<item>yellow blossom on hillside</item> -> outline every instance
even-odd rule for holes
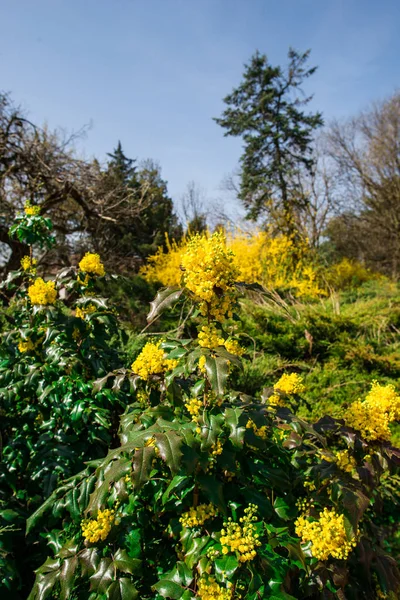
[[[226,248],[232,252],[232,263],[236,270],[235,280],[250,283],[258,283],[269,289],[289,289],[297,296],[305,296],[314,297],[327,294],[318,283],[319,274],[313,263],[313,256],[306,239],[296,241],[285,235],[274,235],[270,232],[257,230],[250,233],[236,230],[226,236]],[[166,240],[166,251],[161,246],[155,255],[149,257],[147,264],[140,271],[141,275],[149,282],[160,282],[166,286],[180,285],[184,271],[183,258],[193,239],[202,240],[204,244],[213,237],[208,231],[191,238],[190,235],[179,242]]]
[[[391,432],[389,426],[390,423],[400,419],[400,397],[396,393],[394,386],[390,384],[383,386],[374,381],[369,392],[364,401],[358,400],[352,403],[345,413],[344,418],[347,425],[359,431],[364,439],[368,441],[379,440],[389,440],[391,436]]]
[[[25,205],[24,210],[26,215],[29,216],[36,216],[40,214],[40,207],[36,205],[31,205],[28,201]]]
[[[313,556],[319,560],[328,560],[329,557],[340,559],[347,559],[348,555],[357,544],[357,539],[354,537],[348,542],[345,528],[344,515],[336,513],[335,510],[325,507],[319,516],[318,520],[310,521],[306,516],[300,516],[295,523],[295,529],[296,533],[301,539],[303,543],[311,542],[311,551]]]
[[[211,504],[201,504],[196,507],[191,507],[188,512],[184,512],[179,520],[183,527],[194,527],[201,526],[208,520],[216,516],[218,511],[214,505],[210,503]]]
[[[253,560],[257,553],[257,549],[261,544],[258,537],[254,523],[257,519],[255,515],[257,511],[257,505],[250,504],[244,511],[244,517],[240,518],[240,523],[236,523],[230,518],[223,524],[224,528],[221,531],[220,541],[222,546],[222,553],[227,555],[230,551],[237,553],[240,562],[245,562]]]
[[[54,304],[57,296],[57,292],[55,288],[55,281],[49,281],[45,282],[42,278],[37,278],[33,284],[28,287],[28,295],[32,304],[35,305],[41,305]]]
[[[104,266],[101,261],[99,254],[87,252],[84,256],[79,263],[79,269],[84,273],[96,275],[101,276],[105,276],[105,271]]]
[[[102,542],[106,539],[110,532],[115,520],[115,514],[114,510],[106,509],[98,511],[97,519],[85,520],[81,523],[82,534],[85,539],[91,543],[96,543],[101,540]]]
[[[302,382],[303,382],[303,378],[295,373],[290,374],[284,374],[274,386],[274,390],[290,395],[300,393],[304,391],[305,387]]]
[[[179,362],[175,359],[164,358],[165,351],[160,347],[161,343],[161,340],[156,342],[147,342],[139,355],[132,364],[131,368],[136,373],[144,380],[148,380],[152,374],[161,374],[176,367]]]

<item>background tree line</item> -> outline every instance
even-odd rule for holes
[[[308,110],[312,97],[304,93],[303,86],[317,69],[308,65],[310,52],[300,53],[290,49],[286,66],[273,66],[266,56],[257,52],[245,67],[241,83],[224,99],[226,109],[216,121],[227,135],[242,138],[243,148],[237,180],[229,182],[245,209],[247,218],[275,231],[308,238],[310,245],[325,259],[332,261],[348,257],[398,280],[400,270],[400,94],[396,92],[351,119],[324,124],[321,113]],[[7,229],[15,213],[28,200],[41,205],[43,214],[51,215],[59,242],[58,249],[42,256],[43,266],[74,261],[74,255],[89,247],[98,252],[119,272],[136,272],[139,265],[163,243],[166,235],[179,240],[186,226],[191,231],[204,230],[212,221],[204,194],[196,183],[190,182],[182,199],[183,219],[179,219],[159,166],[151,160],[140,163],[126,156],[120,142],[102,165],[98,160],[82,160],[75,151],[75,138],[34,125],[12,101],[9,95],[0,96],[0,239],[4,270],[16,268],[26,250],[17,242],[8,238]],[[213,224],[223,225],[225,211],[220,211]]]

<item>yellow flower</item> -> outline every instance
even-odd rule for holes
[[[322,459],[326,460],[328,462],[336,463],[339,469],[349,473],[353,472],[357,465],[355,459],[350,455],[348,450],[338,451],[334,451],[334,454],[329,453],[324,450],[320,450],[319,453]]]
[[[260,426],[262,427],[257,427],[253,420],[249,419],[246,424],[246,428],[248,429],[252,429],[257,436],[263,439],[267,439],[268,438],[267,427],[266,425]]]
[[[290,374],[284,374],[274,386],[274,390],[290,395],[300,393],[304,391],[305,387],[302,382],[303,378],[295,373]]]
[[[345,421],[347,425],[359,431],[364,439],[368,441],[379,440],[390,440],[391,434],[389,424],[394,421],[400,419],[400,397],[396,393],[394,386],[390,384],[385,386],[373,381],[370,391],[364,401],[357,400],[350,405],[344,416]]]
[[[160,348],[161,340],[157,342],[147,342],[139,355],[132,364],[131,368],[136,373],[144,380],[148,380],[152,374],[161,374],[176,367],[179,362],[175,359],[164,358],[164,350]]]
[[[33,275],[36,273],[36,268],[37,260],[33,258],[32,259],[28,256],[24,256],[21,260],[21,268],[25,271]]]
[[[200,412],[203,407],[203,405],[202,401],[196,398],[193,398],[185,402],[185,407],[188,411],[192,417],[192,421],[197,422],[198,422],[198,416]]]
[[[219,332],[214,324],[201,326],[201,330],[198,334],[198,342],[200,346],[205,348],[212,349],[216,348],[220,346],[224,345],[224,339],[219,336]]]
[[[104,541],[110,533],[113,524],[115,520],[115,510],[106,509],[102,511],[98,511],[97,519],[85,520],[81,523],[82,533],[84,538],[91,543],[97,543],[99,540]]]
[[[199,580],[197,590],[196,597],[202,600],[231,600],[233,592],[233,586],[231,582],[227,582],[226,588],[222,587],[220,584],[216,582],[215,578],[207,574],[203,574]]]
[[[79,268],[82,272],[96,275],[101,276],[105,276],[105,271],[104,266],[101,261],[99,254],[87,252],[84,256],[79,263]]]
[[[19,342],[18,347],[19,351],[22,353],[23,353],[34,350],[35,349],[35,345],[33,343],[30,339],[25,340],[27,341],[22,340]]]
[[[40,207],[36,205],[35,206],[30,204],[28,201],[25,205],[24,210],[26,215],[29,216],[36,216],[40,214]]]
[[[232,354],[240,357],[246,352],[245,348],[241,347],[238,341],[230,338],[227,340],[225,340],[224,345],[227,351]]]
[[[284,400],[279,394],[275,393],[268,398],[268,403],[273,407],[281,406],[285,406],[285,402]]]
[[[185,253],[182,257],[183,280],[185,287],[194,294],[195,299],[200,305],[200,310],[204,317],[208,315],[221,322],[226,316],[232,316],[232,308],[236,298],[235,281],[238,275],[238,269],[234,266],[233,253],[226,246],[226,240],[223,232],[217,232],[209,237],[198,235],[194,236],[189,242]]]
[[[32,304],[35,305],[41,305],[54,304],[57,296],[57,292],[55,288],[55,281],[49,281],[45,282],[42,278],[37,278],[33,284],[28,287],[28,295]]]
[[[86,307],[77,307],[75,311],[75,316],[80,319],[85,320],[86,315],[93,314],[97,309],[95,305],[91,304],[90,304]]]
[[[205,369],[206,361],[206,357],[207,356],[203,355],[201,356],[200,356],[198,364],[199,369],[202,373],[206,373],[206,367]]]
[[[179,520],[183,527],[196,527],[201,526],[208,520],[216,516],[218,512],[214,505],[210,503],[211,504],[202,504],[195,507],[191,507],[188,512],[184,512]]]
[[[230,518],[223,524],[224,528],[221,531],[220,541],[222,546],[222,553],[227,555],[230,551],[238,554],[238,558],[240,562],[246,562],[254,559],[257,553],[256,548],[261,545],[254,523],[257,519],[255,515],[257,511],[257,505],[250,504],[244,511],[245,515],[240,520],[240,524],[235,522]]]
[[[329,557],[340,559],[347,559],[348,555],[357,544],[357,538],[355,537],[348,541],[345,529],[344,516],[337,513],[332,509],[325,508],[319,516],[318,520],[310,522],[304,515],[299,517],[295,523],[296,534],[300,537],[303,543],[311,542],[311,551],[313,556],[319,560],[328,560]]]

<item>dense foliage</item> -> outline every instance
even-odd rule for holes
[[[222,232],[211,235],[191,238],[182,257],[182,286],[162,289],[151,306],[150,323],[175,303],[186,316],[187,324],[179,332],[148,339],[130,367],[119,350],[120,331],[115,314],[96,293],[98,279],[106,276],[99,255],[86,253],[76,269],[61,272],[53,282],[37,277],[33,255],[27,256],[20,271],[9,276],[6,286],[15,286],[15,323],[13,330],[5,335],[3,385],[1,396],[3,449],[2,512],[5,527],[1,530],[2,586],[9,597],[26,597],[31,564],[38,569],[29,599],[184,598],[216,599],[241,598],[358,598],[397,597],[400,577],[376,530],[386,499],[395,487],[400,452],[388,443],[388,426],[400,416],[400,398],[393,387],[374,384],[365,402],[351,404],[340,420],[325,416],[312,426],[294,413],[307,389],[297,372],[285,373],[254,396],[234,389],[246,349],[240,336],[237,299],[246,286],[237,283],[238,269]],[[32,232],[42,217],[27,210],[14,233]],[[28,560],[21,564],[23,520],[27,518],[26,548],[32,547]],[[48,559],[39,567],[44,552],[43,541],[48,542]],[[379,423],[371,421],[370,405],[381,418]],[[124,406],[116,439],[118,406]],[[368,418],[360,421],[364,409]]]

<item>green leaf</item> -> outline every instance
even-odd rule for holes
[[[112,561],[110,558],[102,558],[95,573],[90,577],[90,591],[96,591],[100,594],[106,592],[114,578],[114,569]]]
[[[139,449],[135,451],[133,462],[133,484],[136,490],[141,488],[148,480],[152,465],[152,461],[154,457],[155,453],[155,448],[151,446],[147,446]]]
[[[94,547],[85,548],[85,549],[79,553],[79,559],[81,567],[82,575],[84,576],[89,575],[89,577],[96,571],[100,560],[100,555],[98,549]]]
[[[164,433],[155,433],[154,437],[161,456],[168,466],[173,474],[179,470],[182,453],[180,447],[183,439],[173,431],[171,430]]]
[[[181,597],[184,591],[184,588],[178,584],[172,581],[165,579],[163,579],[153,586],[153,589],[157,590],[162,597],[167,598],[171,598],[177,600]]]
[[[189,483],[190,479],[186,476],[176,475],[172,480],[162,496],[162,503],[165,504],[168,500],[171,493],[173,491],[180,487],[183,482],[188,481]]]
[[[218,581],[223,582],[227,580],[230,581],[230,579],[237,569],[239,565],[238,559],[234,556],[225,556],[222,558],[217,558],[215,561],[215,570],[217,577]]]
[[[150,303],[151,308],[149,313],[147,317],[148,322],[152,321],[164,311],[177,301],[183,292],[183,288],[173,287],[169,287],[160,289],[158,292],[155,299]]]
[[[275,511],[278,515],[278,516],[284,520],[289,520],[293,519],[296,515],[297,511],[296,507],[294,503],[290,504],[285,499],[277,497],[274,502],[273,506]]]
[[[142,561],[138,559],[129,557],[125,549],[118,549],[114,556],[113,563],[116,568],[122,572],[132,574],[140,569]]]
[[[225,386],[229,375],[229,362],[223,358],[210,356],[206,356],[206,360],[205,367],[207,374],[209,380],[212,388],[217,394],[223,394],[225,390]]]
[[[69,600],[74,584],[74,576],[78,561],[77,555],[64,560],[61,567],[60,579],[61,591],[60,596],[60,600]]]
[[[239,425],[240,418],[243,412],[240,408],[228,408],[224,411],[225,421],[226,425],[230,428],[230,438],[234,446],[241,448],[243,447],[243,443],[245,431],[246,431],[245,427]]]
[[[136,600],[139,598],[139,594],[132,582],[126,578],[121,578],[112,583],[108,589],[107,596],[107,600]]]

